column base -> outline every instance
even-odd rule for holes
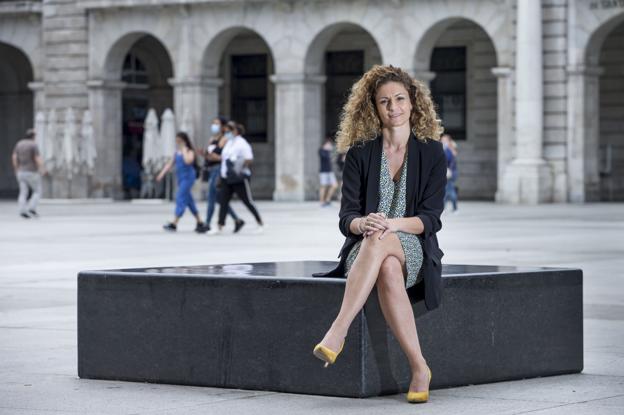
[[[278,180],[278,182],[282,182],[282,186],[278,185],[273,194],[273,201],[292,202],[301,202],[305,201],[305,193],[302,185],[297,183],[296,179],[289,176],[282,175]]]
[[[503,180],[503,188],[496,193],[496,201],[501,203],[518,204],[527,204],[532,205],[552,202],[552,190],[553,180],[550,166],[542,159],[516,159],[506,168]]]

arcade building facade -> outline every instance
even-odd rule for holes
[[[341,107],[353,82],[375,63],[400,66],[430,86],[445,129],[458,142],[459,192],[461,199],[490,200],[511,204],[566,203],[624,200],[624,0],[474,0],[458,1],[414,0],[367,1],[363,0],[74,0],[0,1],[0,197],[14,197],[18,190],[9,159],[13,146],[34,123],[36,114],[73,109],[78,117],[90,110],[97,150],[93,176],[69,178],[59,173],[45,177],[44,196],[55,198],[122,198],[125,190],[124,165],[141,161],[143,124],[148,110],[154,108],[159,117],[168,107],[190,127],[194,142],[203,147],[209,138],[211,120],[219,114],[244,123],[256,157],[252,185],[256,198],[290,201],[315,200],[318,188],[318,149],[324,136],[336,131]]]

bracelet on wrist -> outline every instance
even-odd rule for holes
[[[364,234],[364,230],[362,228],[362,226],[361,226],[364,219],[363,217],[360,217],[358,223],[358,232],[359,230],[360,234]]]

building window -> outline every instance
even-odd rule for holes
[[[340,113],[348,97],[352,85],[363,75],[364,67],[364,50],[356,50],[354,51],[343,51],[327,52],[325,58],[325,72],[327,77],[325,95],[325,133],[328,135],[333,133],[338,129]]]
[[[231,118],[243,124],[247,130],[245,137],[251,142],[267,142],[268,106],[268,63],[267,54],[259,54],[255,55],[235,55],[231,57]]]
[[[144,64],[132,53],[128,53],[125,58],[122,71],[122,81],[127,83],[129,87],[130,86],[148,86],[148,76],[147,71]]]
[[[436,75],[431,84],[431,89],[433,100],[437,104],[439,113],[445,132],[449,134],[456,140],[466,140],[466,47],[438,47],[433,50],[431,61],[431,69]]]

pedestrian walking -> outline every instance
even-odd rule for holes
[[[449,201],[451,201],[453,212],[457,212],[458,198],[456,184],[458,175],[457,166],[457,147],[452,137],[448,134],[443,134],[440,141],[442,142],[445,154],[447,165],[447,183],[445,189],[444,207],[446,207]]]
[[[331,205],[332,197],[337,187],[337,181],[332,166],[332,159],[334,151],[334,145],[331,137],[327,136],[318,151],[320,162],[320,173],[319,171],[320,186],[319,195],[321,206],[326,207]]]
[[[220,204],[218,226],[219,233],[225,224],[226,215],[232,195],[236,194],[253,215],[257,223],[256,233],[262,233],[264,225],[259,213],[253,201],[250,185],[251,172],[250,167],[253,161],[253,152],[251,147],[243,135],[245,132],[244,125],[231,121],[226,124],[225,131],[227,142],[224,147],[221,155],[220,178],[221,187],[220,194]],[[235,231],[239,230],[245,223],[241,222],[239,227]]]
[[[338,151],[346,152],[339,226],[346,239],[340,253],[340,263],[335,269],[321,276],[347,278],[344,295],[339,313],[319,344],[314,347],[313,354],[327,365],[333,364],[342,350],[349,327],[363,306],[375,285],[383,314],[410,363],[412,377],[407,396],[408,403],[425,402],[429,399],[430,370],[420,348],[411,300],[424,300],[427,310],[435,309],[440,303],[442,254],[435,235],[441,228],[440,216],[443,207],[446,167],[444,151],[439,139],[441,130],[428,88],[398,67],[375,65],[354,85],[344,109],[337,141]]]
[[[19,187],[18,203],[19,215],[26,219],[34,217],[38,217],[37,207],[41,196],[41,177],[45,172],[42,158],[35,140],[35,129],[29,129],[26,133],[25,138],[18,141],[15,146],[12,155],[12,164]]]
[[[196,158],[195,151],[188,135],[183,132],[178,132],[175,139],[177,149],[172,158],[168,160],[156,179],[158,182],[162,180],[167,172],[171,170],[174,165],[177,179],[177,184],[176,203],[173,221],[168,223],[163,226],[164,229],[172,232],[177,230],[177,225],[187,207],[194,216],[196,220],[195,232],[202,232],[204,225],[200,217],[191,192],[194,183],[197,177],[198,168],[196,162]]]
[[[218,202],[219,192],[217,188],[217,183],[220,175],[221,157],[222,152],[227,140],[224,134],[224,130],[227,123],[226,119],[222,117],[216,117],[211,124],[211,131],[212,135],[207,148],[203,151],[204,163],[203,175],[208,184],[207,205],[207,211],[206,218],[202,232],[208,232],[212,235],[210,224],[215,210],[215,206]],[[244,221],[239,218],[231,206],[228,206],[227,212],[233,219],[235,224],[234,233],[238,232],[244,224]]]

